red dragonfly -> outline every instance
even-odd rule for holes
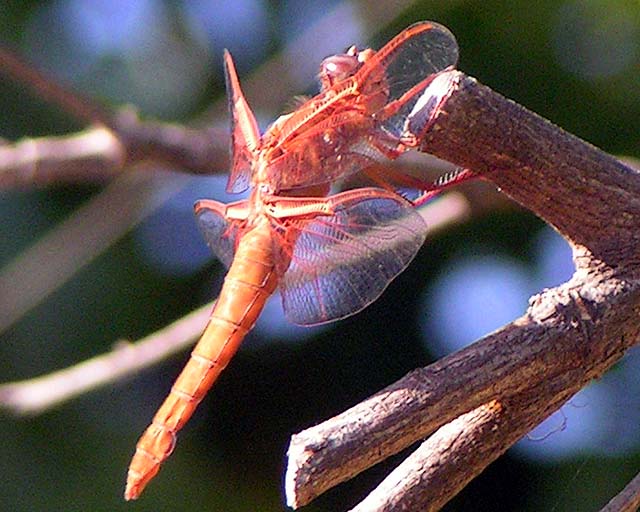
[[[169,394],[138,443],[128,472],[125,499],[136,499],[175,447],[176,437],[257,320],[269,296],[279,287],[286,317],[296,324],[311,325],[332,321],[352,315],[376,300],[390,282],[409,264],[425,240],[425,225],[413,204],[390,189],[360,188],[328,196],[331,182],[362,170],[381,159],[395,158],[416,143],[434,105],[424,91],[437,73],[456,64],[457,48],[453,35],[439,24],[424,22],[408,27],[379,51],[350,49],[347,53],[324,60],[320,74],[323,91],[291,113],[278,118],[261,137],[253,114],[244,97],[231,56],[225,51],[225,67],[232,125],[232,167],[227,189],[235,193],[252,186],[249,199],[225,205],[211,200],[198,200],[194,209],[205,237],[217,256],[229,267],[221,292],[203,334]]]

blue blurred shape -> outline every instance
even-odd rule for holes
[[[210,59],[205,47],[192,38],[172,16],[166,4],[157,0],[110,1],[106,0],[59,0],[38,7],[29,22],[26,41],[31,58],[37,66],[80,86],[86,94],[108,98],[117,103],[133,103],[148,115],[177,116],[190,111],[204,89],[203,84],[209,79]]]
[[[422,330],[429,338],[429,350],[440,356],[456,351],[523,314],[526,308],[528,298],[534,290],[526,268],[522,265],[504,256],[466,256],[455,260],[441,272],[425,298]]]
[[[262,62],[269,48],[269,18],[267,9],[263,1],[257,0],[191,0],[184,3],[185,19],[193,34],[207,44],[216,59],[221,56],[223,48],[228,48],[232,53],[238,67],[241,72]]]
[[[61,11],[68,24],[68,30],[73,39],[96,55],[112,53],[128,53],[133,51],[139,46],[144,44],[149,36],[150,27],[160,24],[162,20],[158,13],[162,11],[162,5],[156,0],[69,0],[60,3]]]
[[[640,422],[640,346],[629,351],[623,360],[599,380],[595,381],[572,397],[564,406],[533,430],[528,437],[522,440],[514,447],[515,454],[545,462],[572,457],[579,453],[602,457],[618,457],[632,451],[640,451],[640,431],[637,427]]]
[[[554,27],[554,46],[556,57],[561,65],[570,72],[586,80],[594,80],[608,77],[630,69],[639,54],[638,46],[640,37],[640,30],[637,24],[637,3],[631,1],[625,6],[623,2],[612,2],[605,0],[592,0],[588,2],[581,0],[573,0],[562,4],[556,13]]]
[[[503,256],[465,256],[453,261],[440,275],[425,298],[424,335],[429,337],[429,349],[441,356],[459,349],[495,329],[515,319],[524,312],[529,296],[545,287],[555,286],[569,279],[574,271],[570,248],[567,242],[550,227],[546,227],[532,240],[536,273],[530,272],[522,265]],[[514,448],[517,455],[542,461],[554,461],[584,453],[599,456],[617,456],[640,448],[640,432],[637,427],[640,422],[640,348],[635,347],[619,364],[600,379],[578,393],[558,411],[537,427]]]
[[[134,236],[139,249],[147,263],[160,273],[171,276],[183,276],[195,273],[215,257],[207,246],[197,224],[193,209],[193,205],[196,200],[206,198],[216,198],[224,202],[238,199],[225,193],[226,177],[221,175],[204,178],[182,177],[176,179],[177,192],[135,229]]]
[[[567,241],[558,234],[555,230],[546,225],[538,234],[533,241],[536,265],[536,272],[538,277],[536,287],[539,289],[556,286],[570,279],[575,269],[573,262],[571,249]]]

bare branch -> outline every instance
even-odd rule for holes
[[[101,124],[106,127],[111,127],[111,116],[107,110],[95,102],[64,86],[30,65],[6,48],[0,47],[0,73],[16,82],[27,86],[38,96],[44,100],[59,107],[76,118],[90,124]]]
[[[601,512],[636,512],[640,507],[640,473],[633,478],[629,484],[602,509]]]
[[[30,187],[60,182],[102,181],[121,172],[125,159],[124,148],[118,139],[106,128],[97,127],[75,134],[66,136],[23,139],[17,143],[0,146],[0,189],[19,186]]]
[[[4,188],[56,182],[105,180],[121,172],[124,166],[144,162],[152,162],[164,168],[177,168],[182,171],[200,174],[212,174],[226,171],[228,163],[228,144],[229,138],[227,129],[206,127],[201,129],[189,128],[178,124],[144,121],[140,120],[133,109],[127,108],[114,112],[86,98],[27,64],[8,50],[0,47],[0,73],[15,81],[28,87],[41,98],[58,106],[81,121],[104,127],[62,137],[50,137],[24,140],[12,146],[7,145],[0,154],[0,187]]]
[[[0,333],[6,329],[49,295],[135,225],[140,222],[168,197],[179,190],[176,180],[167,175],[138,173],[121,176],[81,207],[72,213],[70,217],[16,256],[0,270]]]
[[[122,109],[114,117],[113,132],[120,140],[126,149],[127,163],[150,162],[168,168],[195,174],[215,174],[226,173],[228,169],[229,134],[227,128],[207,127],[198,129],[176,124],[148,121],[141,121],[133,109]]]
[[[66,136],[25,139],[16,143],[0,146],[0,188],[24,187],[69,182],[90,182],[105,181],[122,173],[125,167],[140,163],[150,164],[139,169],[175,169],[195,174],[216,174],[226,171],[228,160],[228,130],[216,128],[193,129],[175,124],[139,120],[136,114],[130,109],[123,109],[113,117],[113,131],[98,127]]]
[[[636,273],[639,269],[640,239],[640,172],[565,131],[460,72],[443,73],[438,86],[448,91],[432,125],[423,138],[422,150],[460,166],[471,169],[496,185],[509,196],[551,224],[575,246],[585,247],[594,258],[613,268],[620,265],[628,272]],[[578,268],[586,268],[592,260],[580,258],[577,262]]]
[[[297,506],[304,505],[323,492],[420,440],[456,417],[494,399],[504,402],[521,394],[535,398],[535,409],[520,410],[520,420],[530,419],[521,433],[509,442],[514,442],[554,410],[548,405],[560,406],[562,402],[554,398],[559,395],[566,400],[592,379],[600,375],[623,355],[625,348],[638,341],[638,326],[629,322],[634,313],[628,302],[640,301],[640,285],[626,290],[622,282],[617,289],[610,289],[608,284],[599,290],[593,282],[582,286],[570,285],[546,292],[534,300],[528,314],[480,341],[425,368],[416,370],[370,398],[339,415],[292,437],[286,479],[289,504]],[[592,305],[594,316],[611,329],[605,334],[586,326],[590,320],[582,317],[581,294],[591,293],[599,298],[597,305]],[[505,426],[484,439],[485,447],[498,455],[504,451],[503,440],[511,433]],[[458,489],[449,480],[439,492],[455,493]],[[471,470],[470,452],[456,453]],[[486,454],[478,463],[484,468],[489,459]]]
[[[436,432],[386,477],[382,483],[351,511],[354,512],[387,512],[395,510],[422,510],[426,511],[437,510],[441,505],[435,492],[441,491],[442,487],[434,482],[445,480],[455,481],[460,489],[475,475],[466,475],[463,466],[467,466],[466,461],[446,461],[461,451],[473,453],[475,457],[484,457],[483,442],[487,432],[491,433],[502,420],[503,408],[500,403],[493,401],[459,417],[441,428]]]
[[[459,166],[472,169],[501,187],[503,191],[554,225],[573,243],[578,270],[570,282],[532,298],[526,315],[478,342],[423,369],[419,369],[342,414],[292,437],[286,479],[287,500],[294,506],[304,505],[322,492],[425,437],[457,417],[496,399],[504,409],[494,430],[486,429],[479,445],[474,428],[459,434],[463,438],[445,453],[437,452],[429,460],[433,468],[429,491],[423,491],[419,509],[437,509],[459,491],[461,486],[577,391],[612,366],[628,348],[640,342],[640,284],[638,280],[640,245],[640,174],[611,157],[456,71],[446,75],[446,94],[433,123],[424,135],[424,150]],[[408,485],[405,498],[400,490],[391,500],[413,500],[412,485]],[[478,458],[473,455],[481,444],[484,457]]]
[[[82,362],[74,366],[37,378],[0,385],[0,408],[8,409],[17,414],[37,414],[79,395],[101,386],[115,382],[127,375],[137,372],[160,361],[177,352],[183,350],[193,343],[202,332],[213,305],[212,303],[203,306],[159,331],[135,343],[123,342],[117,343],[113,351]]]

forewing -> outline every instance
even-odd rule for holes
[[[383,87],[387,95],[384,114],[379,116],[382,128],[390,135],[399,138],[406,135],[407,123],[412,115],[416,115],[415,108],[419,101],[425,102],[424,91],[440,72],[454,67],[458,59],[458,47],[454,36],[447,28],[432,22],[423,22],[412,25],[402,32],[375,54],[356,75],[355,79],[360,81],[362,94],[374,94],[377,89]],[[427,113],[428,109],[421,108],[419,113]]]
[[[389,154],[398,146],[398,140],[381,131],[373,119],[364,117],[358,111],[345,111],[324,120],[311,127],[288,145],[287,150],[271,161],[267,170],[267,180],[277,190],[288,189],[330,182],[356,173],[374,163],[387,160]]]
[[[297,324],[310,325],[333,321],[356,313],[378,298],[391,281],[410,263],[423,243],[426,235],[426,227],[421,217],[409,202],[394,194],[382,190],[369,188],[350,191],[328,198],[334,213],[307,220],[295,220],[290,223],[288,236],[293,240],[289,266],[281,277],[280,285],[285,313],[288,319]],[[291,230],[299,231],[292,236]]]
[[[199,226],[208,245],[219,260],[228,268],[231,264],[235,250],[238,231],[239,226],[237,221],[231,221],[226,218],[226,207],[224,204],[208,200],[202,200],[195,203],[195,212]]]
[[[427,122],[421,118],[429,115],[432,110],[419,104],[426,88],[439,72],[452,66],[457,62],[458,50],[455,38],[445,27],[432,22],[422,22],[407,28],[366,61],[353,76],[338,82],[335,90],[330,90],[308,102],[282,124],[278,144],[281,154],[270,162],[266,175],[268,181],[277,191],[333,181],[353,174],[374,163],[397,157],[405,150],[406,135],[414,135],[418,127],[424,127]],[[340,96],[341,89],[354,90],[353,94],[333,103],[331,98]]]
[[[387,102],[398,100],[413,88],[432,75],[456,65],[458,58],[458,47],[454,35],[445,27],[433,22],[419,22],[409,27],[396,36],[370,58],[354,76],[354,80],[359,84],[360,91],[365,94],[371,94],[382,85],[387,91]]]
[[[226,86],[231,124],[231,137],[230,152],[232,165],[226,190],[230,193],[237,193],[245,191],[249,187],[251,176],[251,164],[260,142],[260,135],[256,119],[247,102],[240,87],[238,76],[230,53],[226,49],[224,55]]]

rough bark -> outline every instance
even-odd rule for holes
[[[569,282],[534,296],[525,315],[470,346],[423,369],[419,369],[342,414],[291,437],[286,484],[288,504],[296,509],[326,490],[437,431],[354,510],[380,511],[399,510],[437,510],[510,446],[592,380],[599,377],[640,340],[640,288],[639,277],[640,231],[640,173],[456,70],[443,75],[436,83],[442,100],[431,124],[422,136],[421,150],[473,171],[556,228],[573,246],[576,272]]]

